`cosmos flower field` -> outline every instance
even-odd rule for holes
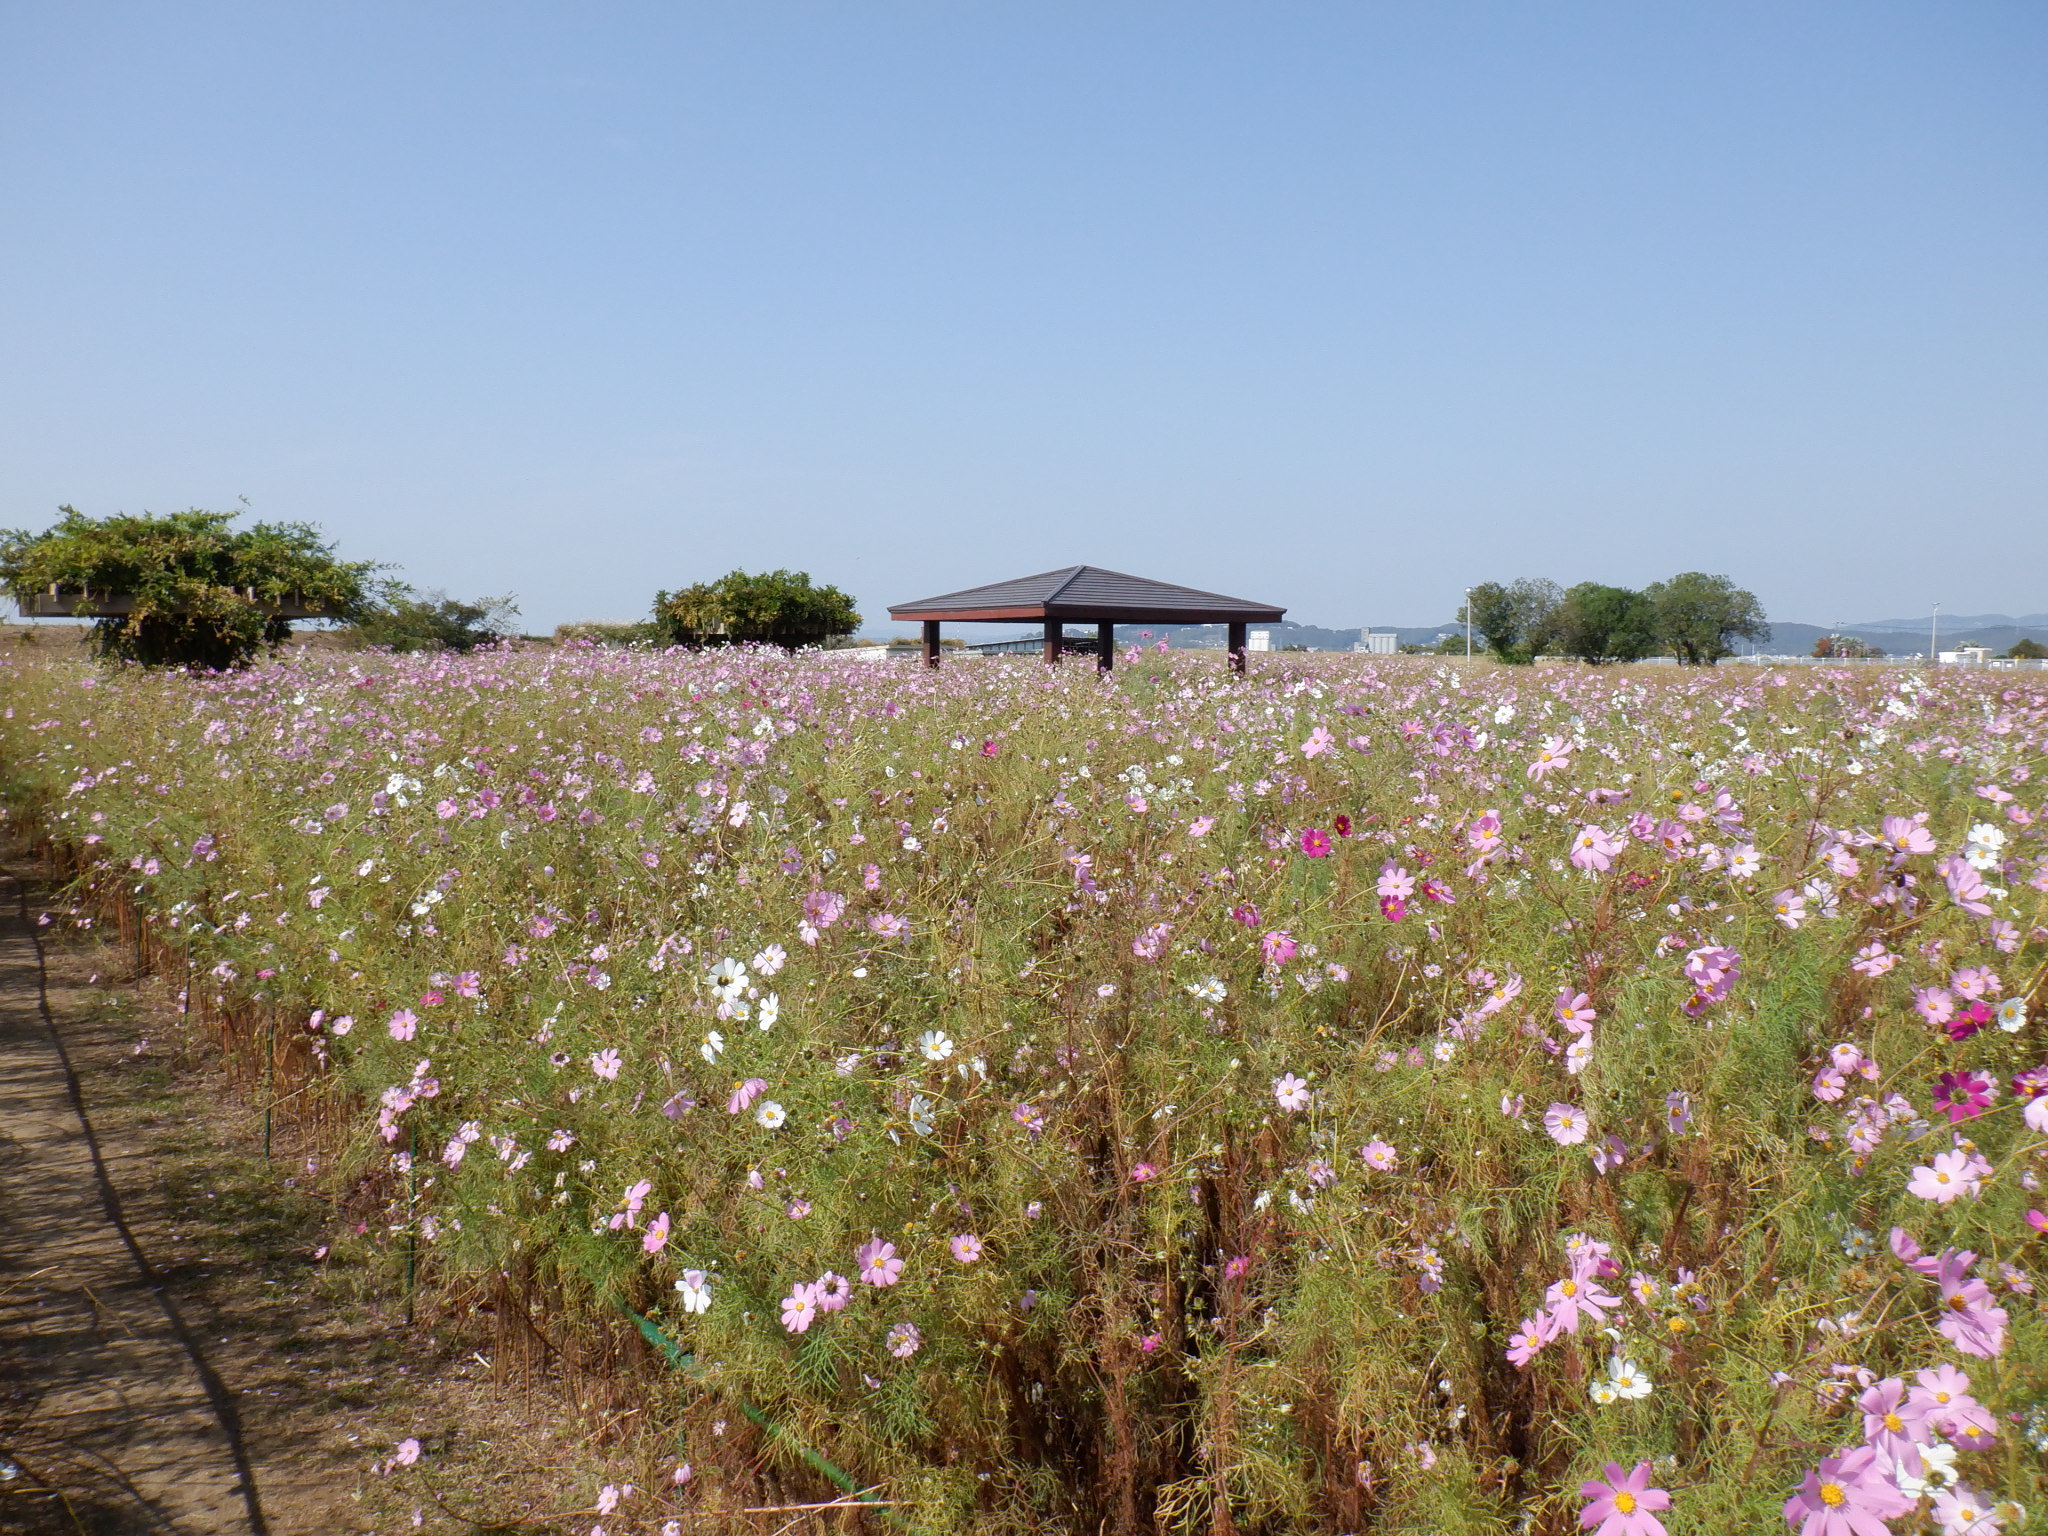
[[[660,654],[567,646],[449,659],[314,655],[216,679],[105,672],[13,654],[0,661],[0,765],[11,815],[80,861],[79,914],[118,886],[215,1007],[259,1011],[336,1129],[323,1173],[390,1285],[488,1289],[515,1275],[551,1335],[652,1331],[625,1370],[691,1465],[687,1481],[571,1491],[609,1532],[661,1530],[771,1462],[829,1499],[820,1459],[892,1506],[870,1528],[1000,1531],[1994,1532],[2041,1518],[2048,1346],[2034,1282],[2047,1221],[2048,675],[1914,670],[1472,668],[1421,660],[1260,656],[1244,680],[1203,658],[1146,653],[1111,674],[994,658],[925,670],[741,651]]]

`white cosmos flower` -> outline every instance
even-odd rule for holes
[[[779,1129],[785,1122],[787,1117],[785,1109],[777,1102],[772,1100],[764,1100],[757,1109],[755,1115],[757,1122],[764,1128],[772,1130]]]
[[[1727,865],[1730,875],[1739,879],[1750,879],[1755,877],[1761,869],[1762,860],[1754,847],[1742,846],[1728,851]]]
[[[724,1048],[725,1042],[721,1033],[714,1030],[706,1035],[700,1049],[700,1055],[709,1064],[715,1064]]]
[[[674,1284],[674,1289],[681,1295],[681,1302],[686,1313],[701,1314],[709,1310],[711,1295],[705,1272],[698,1270],[686,1270]]]
[[[759,1004],[756,1019],[759,1030],[768,1031],[779,1019],[779,995],[770,992]]]
[[[934,1062],[944,1061],[953,1054],[955,1047],[949,1036],[940,1031],[926,1031],[920,1038],[919,1042],[922,1053],[927,1060]]]
[[[724,1000],[731,1001],[739,997],[747,985],[747,970],[743,963],[733,957],[725,957],[710,969],[707,979],[708,984]]]
[[[1649,1395],[1652,1390],[1652,1382],[1642,1368],[1618,1355],[1610,1358],[1608,1376],[1617,1397],[1626,1400],[1635,1400]]]

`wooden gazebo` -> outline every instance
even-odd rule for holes
[[[1226,650],[1233,670],[1244,671],[1248,624],[1280,621],[1284,608],[1082,565],[891,606],[891,619],[921,622],[926,664],[937,667],[940,659],[940,628],[943,621],[986,623],[1042,623],[1045,631],[1044,654],[1047,663],[1057,663],[1063,647],[1063,626],[1070,622],[1096,624],[1098,665],[1106,670],[1113,665],[1115,624],[1227,624]]]

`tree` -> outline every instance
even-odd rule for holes
[[[2029,637],[2022,637],[2005,654],[2007,659],[2048,659],[2048,647]]]
[[[1648,587],[1643,594],[1654,610],[1657,641],[1685,665],[1711,665],[1734,652],[1732,641],[1738,637],[1760,642],[1770,636],[1770,628],[1758,599],[1748,591],[1735,587],[1727,576],[1688,572]]]
[[[1853,635],[1823,635],[1816,639],[1812,655],[1818,659],[1872,660],[1885,658],[1887,652]]]
[[[862,622],[851,598],[831,586],[814,586],[806,573],[780,570],[757,576],[736,570],[712,583],[700,583],[676,592],[657,592],[653,619],[672,643],[694,647],[736,643],[771,643],[787,649],[820,644],[830,637],[851,634]]]
[[[355,626],[355,635],[365,643],[402,652],[449,650],[466,653],[478,645],[502,639],[513,631],[509,620],[519,613],[513,597],[484,598],[471,602],[452,599],[438,589],[417,595],[408,588],[397,588]]]
[[[1546,641],[1550,619],[1563,597],[1555,582],[1524,577],[1505,586],[1486,582],[1472,589],[1467,604],[1471,624],[1487,649],[1503,662],[1522,664],[1530,662]],[[1465,623],[1468,611],[1461,610],[1459,620]]]
[[[262,649],[274,649],[288,637],[291,623],[277,611],[290,604],[321,620],[354,621],[366,615],[380,589],[372,562],[342,562],[311,524],[259,523],[238,532],[229,526],[240,514],[193,509],[166,515],[124,515],[93,519],[66,505],[59,523],[44,532],[0,531],[0,586],[20,599],[54,590],[84,615],[118,600],[126,611],[98,616],[91,640],[99,659],[217,671],[246,666]]]
[[[1551,614],[1545,631],[1549,650],[1596,665],[1612,661],[1636,660],[1650,653],[1655,643],[1655,612],[1643,594],[1633,590],[1584,581],[1567,590]]]

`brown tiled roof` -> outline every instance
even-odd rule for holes
[[[1088,566],[1080,565],[892,606],[889,611],[893,619],[947,619],[959,621],[1063,621],[1131,623],[1158,622],[1202,623],[1281,620],[1284,608]]]

